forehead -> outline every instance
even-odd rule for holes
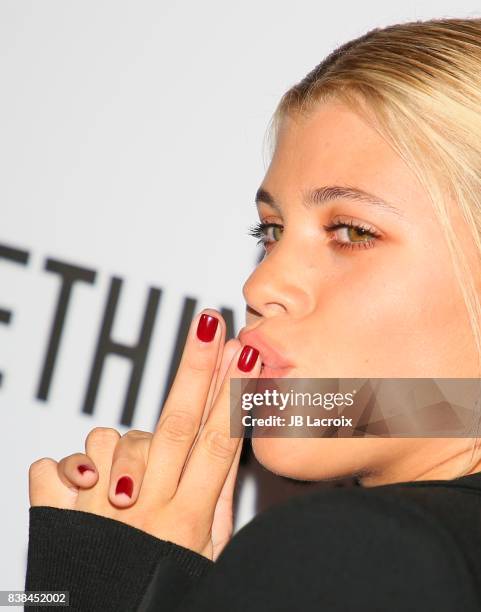
[[[281,124],[274,154],[263,184],[274,196],[290,198],[299,196],[303,190],[326,184],[346,184],[370,191],[406,207],[412,206],[413,201],[427,202],[424,190],[411,170],[383,137],[362,118],[340,102],[330,101],[320,105],[307,117],[284,118]]]

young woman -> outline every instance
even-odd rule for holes
[[[295,479],[317,481],[356,475],[361,487],[324,489],[287,501],[257,516],[232,537],[232,496],[242,441],[229,435],[229,378],[234,377],[399,377],[478,378],[480,374],[481,200],[481,23],[479,19],[444,19],[400,24],[373,30],[337,49],[283,96],[273,118],[273,157],[256,197],[261,224],[252,231],[264,242],[267,254],[243,286],[247,305],[246,324],[237,338],[225,343],[225,324],[217,310],[207,309],[194,318],[177,376],[154,433],[132,430],[122,436],[113,428],[94,428],[85,440],[85,454],[75,453],[57,462],[43,457],[30,466],[30,535],[26,588],[30,590],[69,590],[71,607],[76,610],[235,611],[350,610],[383,611],[472,611],[481,609],[481,459],[476,438],[292,438],[254,437],[254,456],[271,471]]]

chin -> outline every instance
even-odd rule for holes
[[[251,442],[254,455],[261,465],[275,474],[298,480],[317,481],[347,478],[360,475],[365,473],[372,445],[368,443],[374,440],[345,438],[328,439],[314,438],[283,438],[253,437]]]

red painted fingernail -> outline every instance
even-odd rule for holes
[[[94,472],[95,470],[89,466],[84,464],[78,466],[78,470],[82,475],[85,471],[89,471]]]
[[[256,362],[259,352],[257,349],[248,345],[245,345],[239,357],[238,362],[238,368],[244,372],[248,372],[252,370]]]
[[[197,337],[204,342],[208,342],[212,341],[215,335],[219,320],[215,317],[207,314],[202,314],[199,320],[197,328]]]
[[[115,492],[115,494],[124,493],[130,497],[132,497],[133,489],[133,480],[128,476],[123,476],[118,480]]]

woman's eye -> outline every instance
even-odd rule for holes
[[[327,232],[334,235],[332,239],[338,248],[371,248],[375,246],[375,242],[380,238],[380,234],[375,229],[355,222],[351,220],[346,222],[338,222],[323,226]]]
[[[369,248],[373,247],[375,243],[381,236],[374,228],[354,221],[353,219],[346,221],[340,221],[323,226],[327,233],[334,235],[332,240],[336,247],[344,249]],[[267,250],[267,245],[279,241],[284,230],[284,226],[276,223],[267,223],[261,222],[254,225],[249,229],[248,234],[253,236],[259,238],[257,245],[263,245]]]
[[[281,224],[273,223],[265,223],[261,222],[254,225],[248,230],[248,234],[254,237],[260,238],[256,244],[259,245],[263,245],[266,249],[268,244],[279,241],[281,237],[284,228]]]

